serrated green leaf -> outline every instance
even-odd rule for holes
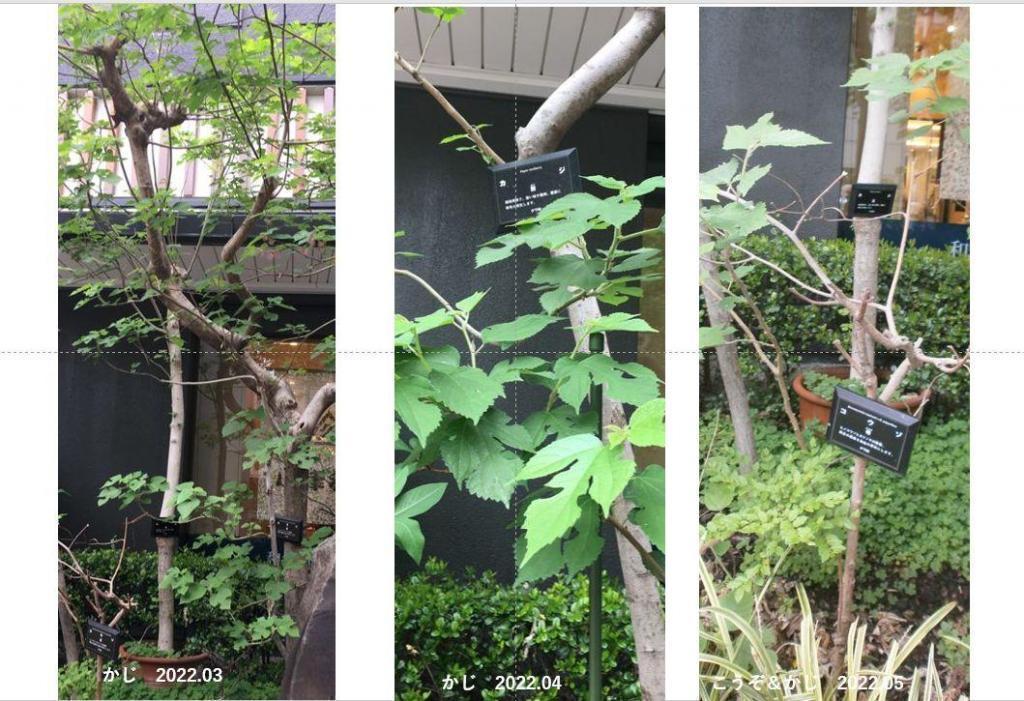
[[[481,417],[497,398],[504,395],[503,385],[490,377],[478,368],[461,366],[450,370],[432,372],[429,379],[436,389],[436,399],[452,411],[475,422]]]
[[[421,445],[426,445],[427,439],[441,423],[442,413],[439,407],[425,400],[433,395],[434,387],[427,379],[419,376],[409,376],[396,379],[394,388],[395,398],[395,410],[401,420],[417,438]]]

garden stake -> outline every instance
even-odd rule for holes
[[[588,662],[588,701],[600,701],[602,697],[602,675],[601,660],[602,632],[601,628],[602,618],[602,586],[601,553],[599,553],[589,569],[589,639]],[[597,437],[603,441],[603,385],[595,382],[592,387],[591,406],[597,408]],[[601,333],[589,335],[589,349],[591,353],[604,353],[604,337]]]

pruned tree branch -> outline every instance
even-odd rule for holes
[[[589,109],[601,99],[639,60],[665,29],[665,8],[640,7],[636,9],[623,27],[587,61],[562,83],[544,102],[525,127],[519,130],[516,136],[520,159],[550,152],[556,148],[570,127]]]

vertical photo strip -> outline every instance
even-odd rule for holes
[[[699,683],[701,699],[966,699],[970,692],[970,317],[970,9],[966,7],[832,7],[775,8],[720,7],[700,9],[700,347],[700,642]]]
[[[59,507],[58,578],[61,649],[59,698],[197,698],[211,699],[333,698],[335,693],[334,244],[335,239],[334,14],[333,5],[79,4],[59,8],[58,134],[59,338]]]
[[[395,546],[395,699],[665,699],[664,248],[665,8],[489,7],[403,7],[395,11]]]

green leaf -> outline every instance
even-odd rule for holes
[[[751,206],[738,202],[732,202],[722,206],[713,206],[700,209],[700,218],[705,225],[716,230],[734,239],[742,238],[768,226],[767,207],[764,203],[758,203]]]
[[[700,327],[699,332],[698,345],[699,349],[703,349],[723,345],[729,342],[728,336],[735,332],[732,327],[727,326],[725,327]]]
[[[637,408],[629,419],[629,438],[633,445],[644,447],[656,446],[665,447],[665,399],[659,398],[650,401]]]
[[[666,552],[665,537],[665,471],[661,466],[651,465],[635,475],[624,492],[625,497],[636,506],[630,514],[630,519],[641,528],[653,544],[663,552]]]
[[[771,170],[771,163],[766,165],[758,166],[749,169],[740,177],[736,188],[738,193],[742,196],[746,196],[749,190],[763,177]]]
[[[602,444],[599,438],[592,434],[579,434],[553,442],[536,453],[526,464],[517,476],[517,481],[522,481],[546,476],[563,469],[573,463],[581,463],[588,467],[601,449]]]
[[[759,118],[755,124],[748,127],[736,125],[728,126],[725,138],[723,142],[723,149],[728,150],[752,151],[764,147],[799,147],[815,145],[822,145],[828,143],[802,131],[791,129],[784,129],[773,122],[774,113],[767,113]]]
[[[571,468],[557,474],[546,485],[557,491],[553,496],[532,501],[525,511],[524,524],[527,546],[523,560],[524,565],[543,548],[555,541],[563,535],[575,524],[581,512],[576,500],[586,491],[590,476],[589,469],[592,462],[601,449],[599,446],[586,453]],[[578,437],[563,440],[568,441]],[[594,436],[589,437],[598,440]]]
[[[458,7],[444,7],[430,6],[428,7],[417,7],[416,10],[421,13],[430,14],[437,18],[442,22],[449,23],[455,18],[465,13],[464,8]]]
[[[469,492],[482,499],[500,502],[507,508],[516,484],[516,477],[523,465],[523,461],[519,457],[508,451],[500,451],[467,478],[465,486]]]
[[[656,189],[665,189],[665,180],[664,176],[653,176],[635,185],[631,185],[623,189],[622,196],[628,198],[636,198],[647,194]]]
[[[434,506],[442,497],[446,489],[446,484],[438,482],[421,485],[408,490],[397,499],[394,508],[395,519],[406,518],[410,519],[424,513]]]
[[[529,581],[546,579],[555,575],[562,569],[564,562],[560,543],[556,541],[541,549],[527,562],[523,562],[526,546],[526,539],[522,537],[516,540],[517,576],[514,584],[519,585]]]
[[[425,541],[422,531],[418,522],[410,518],[396,518],[394,527],[396,541],[415,562],[419,564],[421,560]]]
[[[602,509],[606,517],[609,515],[613,501],[621,494],[635,472],[635,462],[624,458],[620,447],[613,448],[606,445],[596,457],[591,466],[592,483],[589,489],[590,496]]]
[[[498,397],[504,396],[503,385],[490,377],[478,368],[461,366],[450,370],[431,372],[430,379],[437,391],[436,398],[450,410],[475,422],[486,412]]]
[[[730,483],[719,481],[711,481],[704,488],[702,501],[707,508],[714,511],[719,511],[730,505],[735,498],[736,494],[735,487]]]
[[[594,175],[592,176],[583,176],[583,179],[590,181],[604,188],[617,191],[620,191],[626,187],[627,183],[617,179],[599,175]]]
[[[601,520],[598,507],[593,501],[587,501],[581,508],[581,514],[575,525],[576,536],[565,541],[563,547],[563,554],[568,575],[572,576],[590,565],[601,554],[604,544],[604,539],[600,533]]]
[[[441,423],[442,415],[440,408],[424,399],[432,397],[435,389],[427,379],[419,376],[411,376],[395,379],[395,410],[401,420],[417,438],[422,446]]]
[[[584,326],[589,334],[615,331],[644,332],[658,332],[637,314],[630,314],[622,312],[615,312],[589,321]]]
[[[550,325],[559,321],[561,317],[555,317],[544,314],[528,314],[519,317],[510,322],[493,325],[483,329],[481,333],[485,343],[499,345],[505,348],[535,335]]]
[[[474,309],[487,293],[487,291],[481,292],[478,291],[469,297],[456,303],[455,307],[467,315]]]
[[[734,158],[700,175],[700,199],[717,201],[719,189],[725,189],[731,185],[738,171],[740,163]]]

